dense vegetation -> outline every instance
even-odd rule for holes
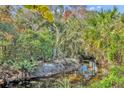
[[[113,10],[103,11],[105,10],[97,11],[90,11],[86,10],[86,6],[68,6],[72,9],[64,9],[64,6],[0,6],[0,70],[3,71],[7,69],[11,71],[21,71],[25,70],[30,72],[34,70],[37,66],[39,60],[43,60],[48,62],[52,62],[52,60],[64,58],[79,58],[79,56],[84,54],[92,56],[96,58],[96,62],[100,65],[101,69],[106,67],[110,70],[108,75],[101,80],[97,80],[87,87],[124,87],[124,80],[123,75],[124,71],[123,67],[124,61],[124,14],[118,12],[118,10],[113,6]]]

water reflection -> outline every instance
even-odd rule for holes
[[[90,79],[91,77],[96,75],[97,71],[98,67],[97,69],[96,63],[90,60],[88,63],[83,63],[79,70],[80,74],[82,74],[83,77],[87,79]]]

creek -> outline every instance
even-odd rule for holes
[[[89,83],[90,85],[90,81],[94,80],[94,78],[96,78],[101,74],[97,65],[94,60],[86,60],[81,63],[77,60],[73,59],[68,59],[64,60],[57,60],[57,62],[51,63],[43,63],[40,65],[38,67],[35,71],[31,73],[30,77],[32,78],[28,80],[25,80],[15,83],[12,82],[5,86],[10,88],[14,87],[21,88],[27,87],[25,88],[63,88],[72,87],[76,88],[81,87],[86,87]]]

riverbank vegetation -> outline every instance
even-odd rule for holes
[[[0,6],[0,79],[8,78],[17,74],[21,72],[33,72],[37,67],[40,61],[50,63],[58,59],[70,58],[79,59],[83,62],[83,56],[90,56],[94,58],[96,63],[98,67],[98,71],[103,74],[98,75],[89,81],[86,81],[87,84],[83,84],[77,85],[78,83],[72,87],[98,87],[102,88],[107,87],[124,87],[124,65],[124,14],[119,12],[117,8],[113,6],[112,10],[91,11],[86,9],[87,6],[68,6],[69,8],[65,10],[64,6],[42,6],[44,5],[38,6],[26,6]],[[71,87],[69,80],[69,76],[68,76],[63,79],[63,78],[56,82],[56,87]],[[83,80],[81,76],[79,80]],[[80,77],[75,77],[78,78]]]

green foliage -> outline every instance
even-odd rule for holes
[[[14,30],[15,32],[15,30],[14,26],[8,23],[0,22],[0,63],[4,63],[2,61],[6,59],[7,58],[6,54],[7,56],[7,50],[6,52],[7,47],[11,45],[13,40],[12,39],[15,34]]]
[[[14,30],[14,26],[9,23],[6,23],[0,22],[0,30],[5,32],[13,34],[12,33],[14,34],[15,28]]]
[[[36,68],[37,63],[36,60],[31,59],[33,60],[29,60],[23,59],[25,60],[20,60],[20,62],[16,63],[18,62],[12,62],[12,66],[14,70],[19,70],[23,71],[30,72],[34,71]]]
[[[124,58],[124,56],[122,55],[124,51],[122,46],[124,46],[124,43],[121,42],[124,42],[122,38],[122,34],[124,34],[122,31],[123,31],[123,29],[122,25],[124,25],[121,20],[121,18],[115,7],[112,11],[105,11],[97,12],[92,14],[88,14],[87,19],[84,20],[85,26],[85,30],[84,28],[82,36],[84,40],[84,44],[83,47],[85,51],[89,54],[94,55],[99,61],[103,59],[100,58],[104,58],[106,59],[110,62],[113,62],[120,63],[124,61],[120,60]],[[117,27],[118,25],[119,27],[119,28]]]
[[[10,44],[11,43],[7,40],[6,39],[4,32],[0,32],[0,46],[6,46]]]
[[[0,46],[2,47],[3,46],[7,46],[11,44],[12,42],[12,37],[16,34],[14,26],[10,24],[6,23],[0,23]]]
[[[56,87],[61,88],[70,88],[71,86],[69,82],[68,78],[64,77],[62,80],[58,80],[55,85]]]
[[[16,39],[16,40],[13,45],[13,42],[10,42],[10,45],[6,46],[6,50],[2,52],[1,56],[0,57],[2,58],[0,58],[2,62],[6,63],[11,66],[13,66],[16,68],[14,69],[19,69],[24,68],[28,70],[34,69],[33,68],[34,64],[38,59],[42,60],[46,60],[47,61],[51,60],[52,56],[53,40],[52,42],[53,36],[52,38],[51,32],[50,32],[45,28],[44,27],[44,31],[36,32],[29,30],[22,33],[18,34],[15,39]],[[36,61],[32,63],[32,59]],[[12,64],[8,64],[9,61]]]
[[[123,78],[122,74],[124,70],[123,66],[119,67],[121,66],[118,66],[114,67],[116,66],[112,67],[107,77],[106,77],[102,80],[96,82],[92,84],[90,84],[92,85],[88,87],[102,88],[118,87],[123,87],[124,80],[124,76]]]
[[[83,31],[82,32],[83,27],[81,22],[78,20],[80,19],[72,18],[69,20],[68,19],[68,23],[67,21],[64,27],[64,29],[61,33],[60,31],[59,45],[60,49],[64,55],[64,56],[69,57],[77,57],[80,53],[80,51],[81,53],[83,49],[82,47],[83,41],[82,37]]]
[[[47,60],[51,58],[52,54],[52,35],[51,37],[50,32],[46,31],[48,30],[37,32],[32,31],[28,30],[30,31],[26,31],[23,33],[21,33],[17,39],[16,43],[15,48],[12,53],[14,53],[15,50],[16,54],[16,59],[20,60],[22,59],[26,59],[31,60],[29,59],[34,58],[36,60],[40,58],[45,59],[43,60]]]
[[[35,68],[34,65],[34,63],[35,65],[37,60],[43,60],[47,61],[51,60],[52,56],[53,42],[53,37],[52,33],[48,30],[47,26],[44,26],[44,22],[38,25],[38,24],[31,25],[29,21],[28,22],[27,20],[31,19],[29,17],[25,17],[25,20],[24,17],[16,16],[14,17],[18,17],[12,21],[10,18],[9,12],[6,12],[9,14],[4,14],[4,11],[2,16],[4,20],[4,16],[5,17],[5,21],[1,21],[0,24],[0,61],[1,65],[6,64],[6,65],[19,70],[25,69],[28,71],[29,71]],[[39,9],[39,12],[50,12],[47,6],[40,6],[35,10]],[[11,25],[8,21],[6,23],[6,19],[12,22],[13,22]],[[40,8],[47,9],[47,11],[41,11],[42,9]],[[38,19],[33,20],[33,23],[36,23]],[[36,14],[33,14],[33,16],[31,18],[37,17],[36,16]],[[50,16],[50,18],[45,18],[49,20],[48,21],[52,20]],[[45,16],[49,17],[45,14],[41,16],[43,16],[44,18]],[[33,30],[39,30],[37,31],[31,31]],[[6,9],[6,11],[9,11],[7,8]],[[23,13],[19,12],[20,15]],[[41,20],[37,22],[44,21],[42,20]],[[27,22],[30,24],[28,25],[27,26]],[[34,26],[38,26],[37,25],[39,26],[35,28]],[[30,29],[32,30],[27,30],[27,28]],[[16,25],[15,24],[14,26],[14,21],[15,23]],[[26,24],[22,23],[25,22]],[[34,59],[35,61],[35,62],[33,61]],[[40,28],[38,27],[41,26]],[[23,29],[26,28],[25,30]],[[50,15],[52,15],[51,13]],[[31,26],[33,27],[30,27]],[[16,27],[16,30],[15,28]]]

